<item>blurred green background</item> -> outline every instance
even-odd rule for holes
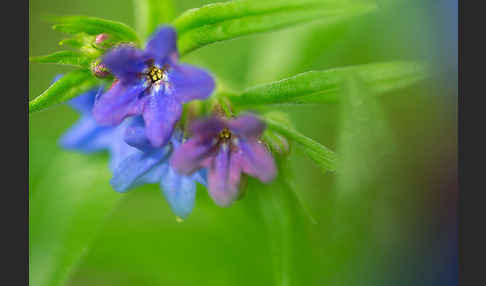
[[[157,185],[144,186],[125,194],[116,193],[110,188],[106,154],[83,155],[63,150],[57,144],[58,139],[79,116],[64,104],[29,116],[30,285],[273,285],[275,273],[275,243],[284,245],[284,265],[292,285],[457,285],[456,223],[457,175],[457,1],[382,1],[378,12],[323,28],[318,22],[274,32],[249,36],[207,46],[181,59],[207,68],[236,90],[284,78],[305,71],[391,60],[419,60],[429,62],[434,69],[431,78],[412,87],[368,100],[361,107],[346,103],[310,106],[278,106],[279,110],[288,112],[299,131],[340,153],[344,159],[342,172],[324,174],[293,147],[287,165],[293,172],[292,184],[297,195],[318,223],[314,225],[301,209],[295,207],[283,224],[269,220],[264,214],[281,211],[280,205],[272,203],[272,192],[291,192],[278,183],[264,187],[250,179],[246,197],[230,208],[218,208],[202,188],[198,189],[195,209],[186,221],[177,223]],[[120,21],[134,26],[133,3],[129,0],[30,0],[29,50],[31,57],[55,52],[63,35],[53,31],[43,17],[49,15],[80,14]],[[55,75],[69,70],[55,65],[30,64],[29,95],[31,99],[46,89]],[[175,1],[176,14],[213,1]]]

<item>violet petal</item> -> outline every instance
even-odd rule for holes
[[[162,147],[169,141],[175,126],[179,119],[182,113],[182,106],[174,97],[164,94],[161,87],[160,89],[149,94],[143,112],[143,117],[145,121],[146,130],[146,134],[151,143],[155,147]]]
[[[139,98],[139,94],[143,92],[145,88],[142,84],[136,85],[125,85],[118,80],[110,89],[100,96],[96,98],[93,110],[93,116],[99,124],[110,125],[118,125],[125,117],[132,115],[140,114],[143,106],[140,102],[144,100]]]
[[[186,64],[181,64],[173,66],[168,75],[171,86],[170,92],[182,103],[186,103],[193,100],[203,100],[209,97],[213,91],[215,86],[214,80],[210,74],[203,69]]]

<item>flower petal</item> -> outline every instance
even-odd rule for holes
[[[138,151],[123,160],[114,171],[113,177],[110,181],[110,183],[115,190],[119,192],[125,192],[134,187],[139,185],[137,180],[151,170],[155,166],[167,158],[170,148],[162,148],[152,152],[144,152]]]
[[[110,154],[109,167],[112,171],[116,170],[123,160],[124,160],[129,156],[138,152],[138,149],[135,148],[127,144],[121,139],[117,139],[116,141],[114,138],[110,146]]]
[[[194,206],[196,191],[196,182],[191,178],[187,176],[184,176],[178,173],[172,168],[168,166],[168,171],[161,179],[161,188],[173,212],[178,216],[182,218],[186,218],[191,212]]]
[[[164,94],[161,88],[159,91],[154,91],[149,95],[143,111],[143,117],[145,121],[145,131],[148,138],[154,147],[160,147],[165,145],[171,137],[174,128],[182,113],[182,105],[174,99],[174,97]]]
[[[265,129],[265,123],[258,118],[254,115],[250,114],[240,115],[239,117],[228,122],[230,130],[234,132],[243,137],[250,138],[255,138],[260,136]]]
[[[94,104],[95,98],[98,92],[102,92],[103,87],[101,86],[100,86],[78,96],[73,98],[66,103],[72,108],[83,114],[90,114],[93,108]]]
[[[202,167],[202,162],[207,158],[214,154],[215,150],[215,146],[212,138],[206,138],[199,136],[194,136],[181,145],[181,146],[173,151],[170,161],[170,165],[178,172],[185,175],[191,175],[193,172]]]
[[[223,207],[231,205],[233,201],[237,199],[239,195],[239,190],[238,190],[240,179],[241,168],[235,157],[231,156],[230,147],[222,145],[216,157],[212,161],[209,171],[208,179],[209,193],[216,204]]]
[[[146,135],[145,124],[142,116],[137,116],[132,118],[131,122],[128,125],[123,136],[123,139],[127,144],[145,152],[153,150],[155,148],[151,144]]]
[[[263,144],[255,140],[240,140],[239,144],[240,151],[238,155],[241,159],[241,165],[244,172],[259,179],[263,182],[268,182],[274,179],[276,173],[276,169],[274,160]]]
[[[136,153],[139,150],[127,144],[123,139],[124,134],[127,128],[130,123],[130,119],[127,119],[117,126],[111,140],[110,149],[110,163],[109,161],[110,170],[114,171],[123,160],[132,154]]]
[[[203,119],[199,120],[196,120],[191,123],[190,128],[191,133],[195,136],[208,137],[213,137],[217,135],[218,133],[222,131],[225,126],[225,122],[219,118],[217,117],[210,117],[208,118]]]
[[[137,184],[159,184],[162,178],[165,176],[168,171],[169,167],[167,160],[163,160],[148,172],[139,178],[137,180]]]
[[[146,68],[146,61],[150,58],[144,52],[132,46],[126,45],[121,45],[106,53],[102,59],[102,64],[104,64],[110,71],[113,74],[119,79],[127,83],[138,79],[139,74]]]
[[[191,177],[192,179],[206,187],[207,187],[207,168],[202,168],[192,174]]]
[[[176,44],[177,37],[175,29],[169,26],[164,26],[155,31],[153,35],[149,40],[145,48],[145,52],[157,61],[162,61],[169,56],[175,60],[177,60],[177,42]]]
[[[60,138],[59,143],[63,148],[78,151],[84,153],[89,153],[107,149],[110,145],[112,135],[115,128],[98,125],[93,118],[87,116],[83,116]]]
[[[202,100],[208,98],[214,90],[215,84],[214,80],[210,74],[203,69],[186,64],[181,64],[175,65],[170,70],[168,75],[171,86],[170,91],[176,97],[179,102],[184,103],[197,99]]]
[[[118,80],[110,89],[96,98],[93,110],[93,116],[99,124],[112,125],[118,125],[122,120],[128,116],[139,114],[141,113],[143,107],[145,98],[139,99],[139,95],[143,92],[145,88],[142,84],[136,85],[125,85]]]

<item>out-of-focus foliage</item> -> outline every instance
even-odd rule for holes
[[[89,35],[95,35],[103,33],[107,33],[120,40],[131,42],[139,43],[140,41],[135,31],[130,27],[122,23],[99,18],[83,16],[66,16],[62,17],[52,18],[57,23],[53,27],[54,30],[70,34],[85,33]]]
[[[141,36],[145,39],[162,23],[169,23],[173,19],[175,11],[174,10],[174,2],[170,0],[133,0],[134,9],[135,15],[135,25],[137,30]]]
[[[82,67],[89,68],[92,59],[88,58],[80,53],[72,51],[60,51],[49,55],[36,57],[31,57],[30,60],[31,62],[44,63],[54,63],[67,65],[71,65],[77,67]]]
[[[344,79],[351,73],[357,73],[363,78],[366,86],[378,94],[381,94],[412,85],[427,77],[427,70],[423,64],[408,62],[390,62],[388,63],[376,63],[365,65],[336,68],[324,71],[311,71],[296,75],[292,77],[275,82],[253,87],[243,91],[241,95],[234,96],[230,99],[239,106],[254,106],[274,104],[306,104],[333,103],[339,101],[339,96],[342,92],[340,88]]]
[[[329,24],[358,15],[370,12],[376,9],[375,5],[364,2],[354,1],[355,2],[337,1],[307,0],[295,1],[284,0],[265,1],[239,0],[222,3],[210,4],[197,9],[189,10],[172,22],[178,31],[180,53],[183,55],[188,52],[214,42],[235,38],[245,35],[279,29],[297,24],[318,20]]]

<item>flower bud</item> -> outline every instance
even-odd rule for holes
[[[272,151],[280,155],[285,155],[289,153],[289,144],[286,138],[279,134],[268,130],[267,131],[264,137],[264,138],[266,142]]]
[[[95,43],[96,45],[100,45],[104,42],[109,38],[109,35],[104,33],[97,35],[95,39]]]
[[[97,60],[92,64],[91,69],[92,74],[99,78],[104,78],[110,75],[110,72],[108,68],[99,61],[101,60]]]

